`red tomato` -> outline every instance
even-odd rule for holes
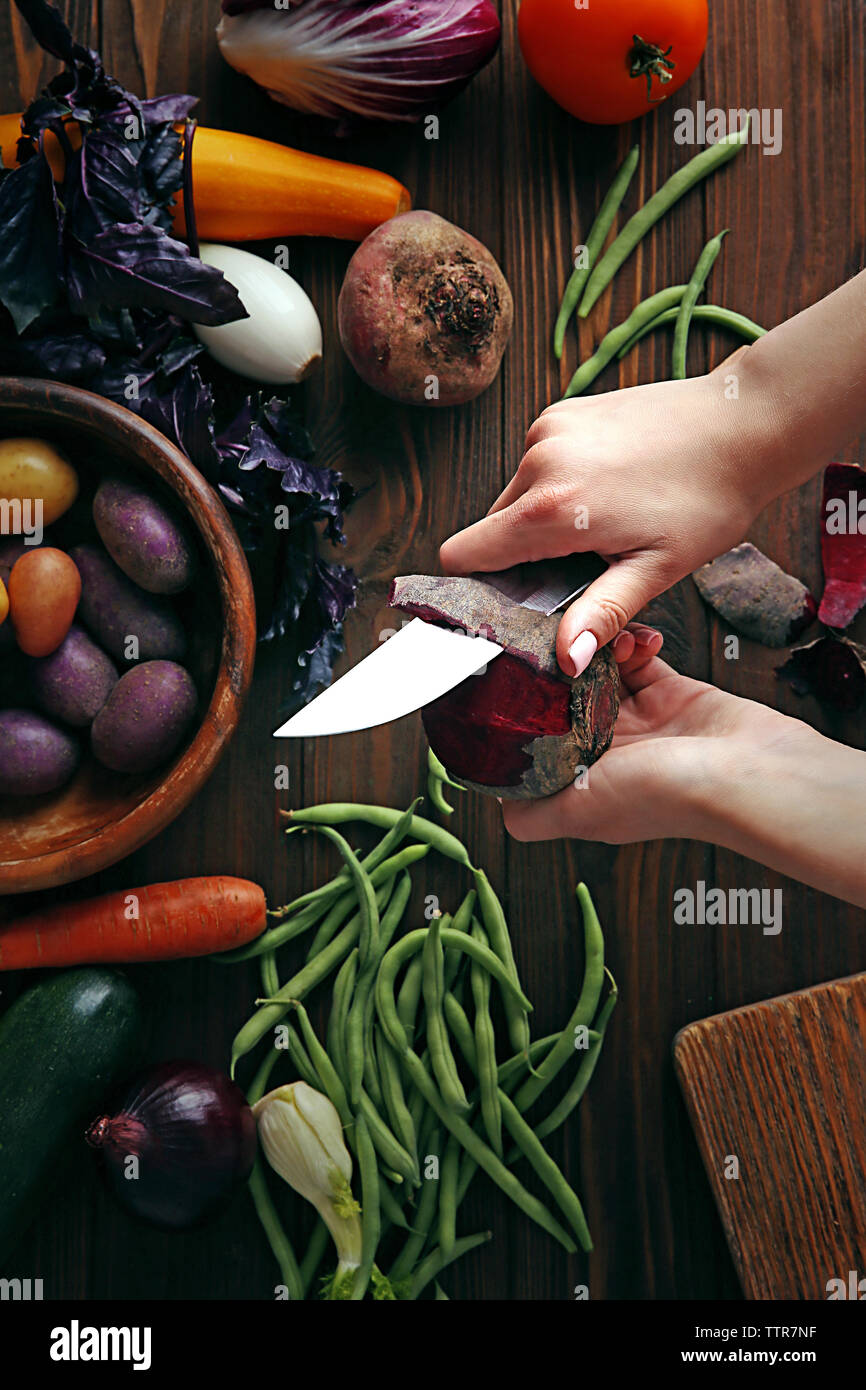
[[[708,21],[707,0],[586,0],[583,8],[575,0],[521,0],[518,23],[519,40],[526,63],[539,84],[567,111],[588,123],[617,124],[645,114],[683,85],[699,62],[706,44]]]

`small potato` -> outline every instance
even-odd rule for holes
[[[2,578],[0,576],[0,625],[4,624],[9,611],[9,603],[7,590]]]
[[[50,655],[30,663],[30,685],[35,701],[46,714],[75,727],[88,727],[104,705],[118,679],[117,670],[108,656],[94,644],[80,627],[73,625],[61,645]]]
[[[70,553],[81,574],[82,590],[79,612],[80,619],[100,645],[124,667],[134,661],[167,660],[174,661],[182,659],[186,650],[186,636],[177,615],[166,600],[148,595],[129,580],[105,552],[95,546],[84,544],[74,547]]]
[[[79,487],[77,475],[67,460],[53,445],[37,438],[9,438],[0,441],[0,498],[15,503],[41,503],[41,517],[31,516],[31,524],[49,525],[66,512],[75,500]],[[24,506],[25,513],[30,509]]]
[[[150,771],[169,759],[179,746],[196,714],[197,694],[193,681],[186,670],[176,663],[167,661],[149,661],[135,667],[120,678],[92,726],[91,739],[94,756],[104,765],[117,772],[140,773]]]
[[[93,519],[104,545],[120,569],[145,591],[158,594],[174,594],[186,588],[191,581],[194,570],[193,552],[183,529],[164,506],[140,488],[120,479],[107,479],[98,487],[93,504]]]
[[[15,562],[9,580],[9,597],[11,620],[19,648],[31,657],[45,657],[60,646],[73,621],[81,593],[81,577],[73,560],[63,551],[50,547],[31,549]]]
[[[0,793],[11,795],[36,795],[56,791],[70,779],[78,765],[81,752],[74,738],[39,715],[27,710],[9,709],[0,712]]]

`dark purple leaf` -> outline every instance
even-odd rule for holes
[[[107,356],[91,336],[81,333],[57,334],[46,333],[32,340],[24,338],[0,338],[0,372],[14,374],[50,378],[74,384],[89,384],[94,375],[104,368]]]
[[[130,222],[108,227],[85,244],[76,241],[70,249],[67,279],[71,306],[75,312],[90,313],[102,304],[111,307],[144,307],[177,314],[183,318],[208,325],[225,324],[248,316],[236,291],[219,271],[191,257],[187,247],[156,228]]]
[[[57,9],[41,0],[16,0],[17,7],[30,28],[36,40],[43,49],[66,63],[73,63],[87,54],[87,50],[75,42],[71,33]]]
[[[22,332],[46,309],[54,304],[58,293],[58,213],[52,174],[46,159],[40,155],[7,173],[0,185],[0,227],[3,233],[0,243],[0,300],[11,313],[17,332]]]
[[[140,103],[148,128],[165,123],[174,124],[184,122],[198,102],[199,97],[187,94],[167,94],[144,100]]]

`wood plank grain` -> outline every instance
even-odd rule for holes
[[[767,1001],[689,1025],[677,1036],[674,1052],[676,1068],[745,1295],[755,1299],[826,1299],[835,1278],[847,1285],[851,1270],[859,1280],[866,1265],[866,974]]]

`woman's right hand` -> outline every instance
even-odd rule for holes
[[[760,494],[760,480],[771,468],[767,443],[767,466],[761,466],[761,441],[773,437],[767,427],[768,406],[741,389],[733,399],[728,388],[732,358],[707,376],[649,385],[560,402],[546,409],[530,428],[518,472],[483,519],[445,541],[439,554],[443,568],[450,573],[499,570],[520,562],[592,550],[608,561],[609,569],[562,615],[557,650],[560,665],[568,675],[584,670],[595,651],[613,639],[648,602],[705,562],[739,543],[768,497]]]

